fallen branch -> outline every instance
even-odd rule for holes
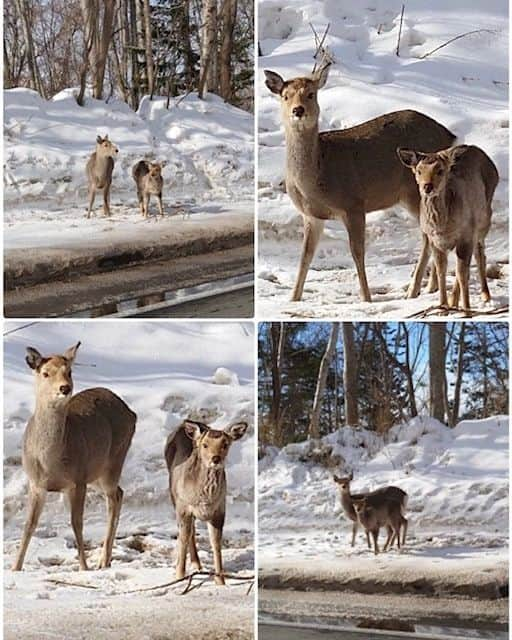
[[[69,582],[62,580],[50,578],[46,578],[44,582],[49,582],[58,585],[63,586],[67,586],[78,587],[97,590],[99,587],[95,585],[86,584],[73,582]]]
[[[184,577],[184,578],[175,580],[170,582],[149,587],[146,587],[122,592],[122,595],[143,592],[172,587],[185,581],[189,581],[189,585],[185,589],[183,593],[184,594],[191,590],[190,585],[193,578],[197,576],[206,576],[205,582],[216,575],[214,572],[197,571]],[[250,581],[254,581],[254,576],[240,576],[229,574],[223,574],[225,579],[238,581],[242,583]]]
[[[496,36],[498,32],[496,30],[484,29],[478,29],[472,31],[461,34],[451,39],[419,57],[419,59],[424,59],[428,57],[439,50],[456,41],[462,38],[472,35],[482,33],[488,33]]]
[[[462,310],[456,307],[443,307],[436,305],[407,316],[407,319],[423,318],[435,315],[440,316],[444,316],[457,313],[460,314]],[[479,316],[491,316],[507,314],[509,310],[508,305],[487,311],[477,310],[471,310],[465,313],[464,317],[467,318]]]

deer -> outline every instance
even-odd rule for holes
[[[28,347],[26,351],[26,363],[34,372],[36,401],[34,411],[27,424],[22,445],[22,464],[29,482],[28,513],[17,558],[13,566],[13,572],[22,570],[26,553],[32,536],[36,529],[48,492],[59,492],[67,495],[71,514],[71,523],[77,546],[80,570],[88,570],[83,538],[84,503],[88,484],[94,483],[104,492],[108,514],[107,531],[97,568],[103,569],[111,566],[113,545],[120,515],[123,495],[119,482],[125,459],[134,434],[137,416],[122,399],[107,388],[90,388],[73,395],[72,369],[80,342],[59,355],[43,356],[36,348]]]
[[[226,459],[232,443],[244,435],[248,427],[246,422],[235,423],[223,430],[214,429],[204,423],[186,419],[175,433],[169,435],[165,448],[165,457],[169,474],[169,486],[171,501],[175,509],[178,526],[178,537],[176,567],[176,580],[185,578],[187,552],[189,552],[192,566],[197,571],[202,571],[195,538],[195,519],[206,522],[214,558],[214,582],[218,585],[224,585],[225,581],[222,560],[222,538],[226,509],[226,478],[225,467]]]
[[[334,482],[338,485],[340,500],[345,516],[353,522],[351,546],[355,547],[355,541],[360,522],[355,507],[355,502],[368,498],[371,505],[378,504],[383,501],[392,501],[397,502],[400,506],[401,512],[405,511],[407,504],[408,497],[407,493],[398,487],[392,486],[388,486],[380,488],[374,491],[356,494],[350,493],[350,484],[353,479],[353,472],[349,476],[339,477],[335,474],[333,477]],[[394,533],[390,525],[386,525],[388,532],[388,538],[391,546],[395,540]],[[365,528],[366,537],[368,548],[371,548],[369,532],[370,534],[370,529]]]
[[[408,525],[408,521],[403,515],[401,502],[383,494],[370,494],[359,499],[353,500],[353,506],[359,522],[364,528],[367,534],[371,532],[374,544],[374,554],[379,555],[378,537],[380,528],[384,526],[388,529],[388,536],[383,550],[384,552],[391,547],[396,538],[398,549],[405,543]],[[400,536],[400,532],[403,528],[403,538],[401,543]]]
[[[162,193],[163,183],[162,172],[163,164],[149,162],[145,160],[141,160],[132,168],[132,175],[136,184],[138,200],[142,216],[148,218],[149,201],[152,194],[156,196],[160,215],[164,217],[162,201]]]
[[[423,234],[427,236],[432,249],[438,275],[440,308],[458,308],[460,296],[462,296],[462,310],[470,316],[469,275],[471,260],[474,255],[478,270],[481,288],[481,298],[485,304],[491,300],[487,281],[486,270],[485,240],[491,224],[493,196],[499,181],[499,175],[496,166],[483,150],[473,145],[460,145],[434,153],[401,148],[397,149],[398,156],[404,165],[412,171],[421,195],[420,223]],[[456,281],[449,301],[446,286],[447,254],[454,249],[456,253]]]
[[[111,216],[110,205],[110,190],[114,165],[114,161],[119,152],[118,148],[110,141],[107,134],[102,138],[99,134],[96,139],[96,146],[95,150],[91,155],[86,165],[86,171],[88,183],[89,203],[88,207],[87,218],[90,218],[97,190],[103,190],[104,210],[104,216]]]
[[[301,301],[307,274],[327,220],[341,220],[347,230],[351,254],[357,271],[361,300],[372,302],[365,269],[365,219],[367,213],[401,203],[418,221],[420,205],[420,197],[415,180],[396,157],[396,147],[401,146],[421,148],[430,153],[451,146],[457,138],[448,129],[428,116],[413,110],[405,110],[389,113],[347,129],[319,132],[319,115],[318,92],[326,85],[331,62],[323,62],[310,76],[292,78],[285,81],[277,72],[265,70],[266,85],[271,92],[279,96],[286,143],[286,191],[303,219],[303,241],[300,261],[291,300]],[[430,254],[428,239],[423,235],[420,256],[407,292],[409,298],[418,297],[422,279]],[[434,291],[437,285],[435,271],[432,267],[428,289]]]

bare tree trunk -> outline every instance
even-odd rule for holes
[[[21,20],[27,55],[27,59],[33,88],[44,98],[46,97],[43,85],[41,79],[36,58],[32,34],[30,8],[26,0],[16,0],[16,6]]]
[[[320,430],[319,425],[321,408],[327,380],[328,371],[336,345],[339,333],[339,323],[332,323],[329,339],[323,356],[320,364],[312,410],[309,427],[309,438],[319,438],[320,434]]]
[[[352,323],[348,322],[342,323],[343,329],[344,363],[343,377],[344,387],[345,423],[348,426],[357,426],[359,422],[358,407],[358,399],[357,358],[354,336],[354,331]]]
[[[80,0],[81,8],[84,25],[84,50],[82,66],[80,72],[80,89],[77,98],[77,103],[80,107],[84,105],[84,101],[89,67],[95,68],[94,53],[94,44],[96,40],[97,26],[97,8],[95,0]]]
[[[405,346],[405,372],[407,383],[409,406],[411,417],[416,417],[418,413],[416,402],[415,391],[411,362],[409,338],[409,333],[406,322],[401,323],[404,332]]]
[[[222,28],[220,51],[219,70],[219,82],[220,94],[226,102],[232,98],[232,69],[231,62],[233,47],[233,34],[237,11],[237,0],[223,0],[221,12]]]
[[[144,28],[145,50],[146,64],[148,87],[148,93],[152,98],[154,91],[154,65],[152,45],[151,20],[149,0],[144,0],[143,10],[144,20]]]
[[[206,92],[210,91],[214,93],[217,89],[217,0],[203,0],[201,55],[200,64],[199,96],[202,100]]]
[[[114,14],[115,10],[115,0],[103,0],[103,18],[101,31],[96,39],[95,64],[94,72],[93,93],[94,98],[98,99],[102,99],[106,65],[109,47],[112,38]]]
[[[281,423],[282,413],[281,409],[282,389],[282,368],[285,340],[285,327],[284,323],[272,322],[270,326],[271,352],[272,398],[269,419],[274,436],[272,441],[280,447],[283,443],[283,435],[281,431],[282,424]]]
[[[454,389],[454,395],[452,412],[450,418],[450,426],[455,427],[458,421],[460,408],[461,390],[464,371],[465,338],[465,324],[463,321],[460,326],[458,349],[456,379]]]
[[[429,324],[429,359],[430,381],[430,415],[443,423],[445,419],[445,398],[446,394],[445,387],[446,375],[445,371],[446,367],[446,354],[445,343],[446,323],[442,322],[433,322]]]

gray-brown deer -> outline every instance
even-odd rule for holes
[[[81,570],[88,569],[83,538],[83,516],[87,484],[96,483],[105,495],[108,513],[107,531],[97,568],[105,568],[111,565],[113,543],[119,519],[123,495],[119,481],[126,455],[135,431],[136,415],[116,394],[105,388],[91,388],[73,395],[72,368],[80,342],[60,355],[43,356],[33,347],[27,348],[26,362],[35,374],[36,398],[35,410],[25,429],[22,451],[22,462],[29,481],[29,495],[28,514],[18,555],[13,567],[14,572],[22,569],[26,552],[44,506],[47,492],[65,492],[69,499],[72,528],[75,536]]]
[[[249,426],[244,422],[236,423],[223,430],[216,430],[201,422],[186,420],[175,433],[168,437],[165,449],[165,457],[169,473],[169,484],[171,500],[176,512],[178,527],[178,545],[176,567],[176,580],[185,577],[187,552],[189,552],[192,567],[199,572],[201,568],[195,538],[195,519],[207,522],[211,546],[214,553],[215,583],[219,585],[225,584],[222,560],[222,538],[226,509],[226,484],[225,463],[231,444],[243,436]]]
[[[401,145],[435,152],[452,145],[456,137],[443,126],[426,115],[410,110],[389,113],[348,129],[319,132],[319,117],[318,92],[326,83],[330,66],[325,64],[309,77],[297,77],[286,81],[274,71],[265,71],[266,84],[271,92],[280,96],[282,121],[284,125],[286,144],[286,190],[304,219],[304,237],[298,273],[292,295],[293,302],[301,299],[308,270],[314,256],[326,220],[341,220],[347,229],[351,253],[356,267],[362,300],[370,303],[371,297],[365,270],[365,218],[367,213],[402,203],[418,220],[420,204],[420,196],[414,179],[396,157],[396,148]],[[408,291],[408,297],[414,297],[418,294],[429,251],[428,241],[423,237],[421,255]],[[435,290],[436,280],[433,269],[428,289]]]
[[[462,309],[469,313],[470,309],[469,282],[470,263],[473,255],[477,264],[481,287],[481,295],[484,302],[488,302],[490,298],[486,274],[485,240],[491,224],[493,196],[499,180],[498,172],[493,162],[482,150],[474,146],[463,145],[433,153],[407,149],[398,149],[398,155],[405,166],[411,169],[418,185],[421,196],[420,223],[423,233],[428,237],[435,260],[439,282],[440,305],[445,308],[449,302],[451,307],[458,307],[460,294],[462,294]],[[455,248],[456,253],[456,280],[450,301],[448,300],[446,284],[447,254]]]
[[[374,543],[374,551],[375,555],[379,554],[378,538],[379,532],[381,527],[387,527],[388,535],[383,551],[386,551],[393,543],[396,539],[399,550],[405,543],[408,525],[408,522],[402,513],[403,507],[400,501],[381,494],[377,495],[370,494],[352,502],[359,521],[367,533],[371,532]],[[400,533],[403,529],[403,537],[401,541],[400,537]]]
[[[386,486],[373,491],[355,494],[351,493],[350,488],[350,484],[353,479],[352,472],[349,476],[339,477],[334,474],[333,478],[338,487],[340,496],[340,500],[345,516],[353,522],[351,546],[354,547],[356,537],[360,522],[355,507],[355,503],[364,499],[368,499],[370,505],[378,505],[383,501],[393,501],[399,503],[402,515],[405,510],[407,503],[408,497],[407,493],[398,487],[392,486]],[[395,541],[394,532],[390,524],[381,526],[386,526],[388,534],[388,540],[391,540],[390,545]],[[371,548],[370,539],[370,529],[365,527],[366,536],[368,548]]]
[[[103,190],[104,212],[105,217],[110,215],[110,191],[114,166],[114,159],[117,157],[119,150],[109,139],[107,134],[103,138],[98,135],[96,141],[96,149],[91,155],[86,166],[89,200],[87,218],[90,218],[91,213],[97,190]]]
[[[137,194],[141,213],[144,218],[148,218],[149,204],[151,195],[156,195],[159,212],[162,217],[164,216],[162,201],[162,193],[163,185],[162,170],[163,164],[149,162],[145,160],[141,160],[132,168],[132,174],[136,184],[137,190]]]

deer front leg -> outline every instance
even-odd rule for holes
[[[161,217],[164,217],[164,213],[162,199],[162,195],[160,192],[157,196],[157,199],[159,211]]]
[[[412,279],[407,292],[407,299],[416,298],[420,294],[421,288],[421,284],[426,267],[427,266],[430,254],[430,244],[427,236],[423,232],[422,237],[422,242],[420,254]]]
[[[110,189],[111,183],[109,182],[108,181],[103,190],[104,208],[104,214],[105,216],[109,216],[111,215],[110,206]]]
[[[474,249],[468,244],[461,244],[456,247],[457,260],[456,263],[456,278],[461,292],[462,302],[462,307],[466,314],[470,312],[469,280],[469,274],[471,258]]]
[[[357,520],[353,522],[351,546],[354,547],[358,528],[358,522]]]
[[[195,533],[195,522],[193,519],[192,525],[192,529],[190,539],[190,543],[189,548],[191,564],[193,568],[197,571],[201,571],[202,568],[198,553],[196,542]]]
[[[217,585],[225,585],[225,582],[222,561],[222,535],[224,520],[224,515],[219,515],[207,523],[209,535],[214,557],[214,561],[215,575],[214,580]]]
[[[98,569],[109,568],[111,565],[113,544],[119,520],[123,496],[123,490],[119,487],[105,489],[105,494],[107,505],[108,521],[106,537],[105,538],[101,557],[98,563]]]
[[[376,529],[371,531],[374,543],[374,551],[375,555],[379,555],[378,537],[379,533],[379,529]]]
[[[365,212],[362,210],[352,210],[346,213],[345,222],[348,234],[351,253],[356,267],[360,288],[360,296],[362,301],[367,302],[371,302],[371,296],[366,276],[365,267]]]
[[[395,539],[395,535],[393,529],[389,526],[387,526],[387,537],[383,550],[385,552],[390,548],[391,548]]]
[[[296,280],[291,299],[293,301],[300,301],[302,297],[304,286],[308,271],[324,228],[324,221],[310,216],[303,215],[304,225],[302,251]]]
[[[95,188],[91,185],[89,188],[89,200],[87,216],[88,220],[90,218],[95,198],[96,192]]]
[[[145,193],[143,197],[143,210],[144,210],[143,214],[144,218],[148,218],[149,214],[149,209],[150,195],[149,193]]]
[[[408,528],[408,519],[402,516],[401,526],[402,526],[403,531],[402,542],[402,546],[405,546],[406,539]]]
[[[29,502],[27,519],[25,525],[20,546],[16,560],[12,568],[13,571],[21,571],[26,553],[32,536],[37,526],[46,498],[46,491],[32,486],[31,485],[29,495]]]
[[[79,484],[68,491],[71,514],[71,522],[77,546],[79,559],[80,569],[83,570],[88,570],[83,539],[83,516],[86,491],[86,484]]]
[[[439,285],[439,298],[441,307],[446,307],[448,304],[446,281],[447,259],[447,254],[439,250],[435,247],[433,247],[433,251],[437,272],[438,281]]]
[[[183,514],[178,517],[178,526],[179,530],[178,535],[178,547],[176,569],[176,579],[180,580],[185,577],[186,565],[186,556],[188,547],[189,547],[192,530],[193,516],[189,514]]]

